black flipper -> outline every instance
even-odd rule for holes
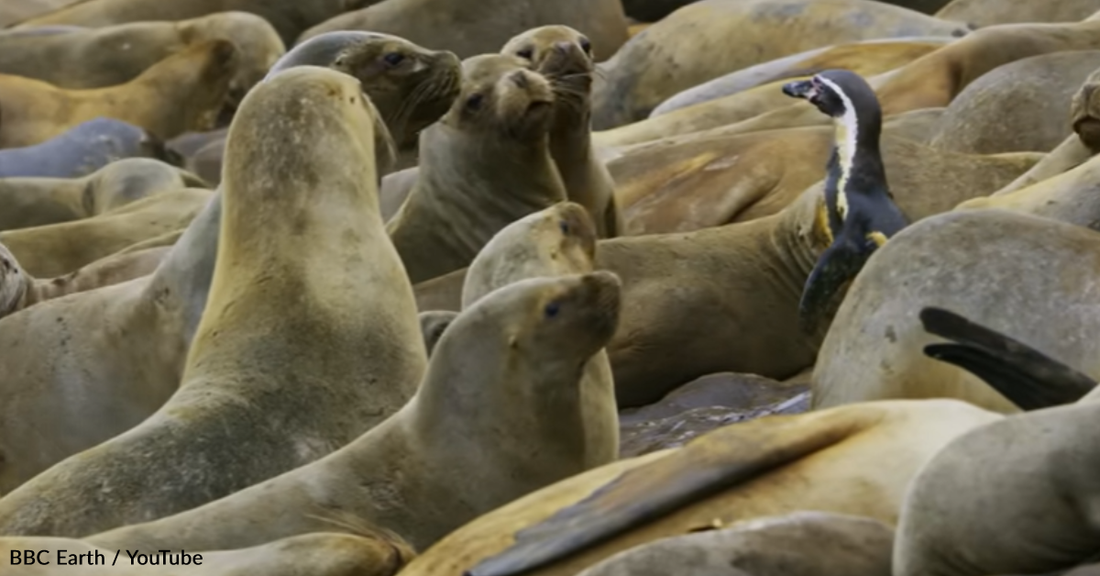
[[[833,300],[843,285],[854,278],[862,268],[871,253],[850,242],[838,239],[821,255],[810,274],[804,287],[799,308],[799,317],[802,330],[807,333],[815,333],[832,309]]]
[[[927,356],[959,367],[972,373],[1024,410],[1033,410],[1077,402],[1097,385],[1095,380],[1017,340],[970,321],[959,315],[944,309],[929,307],[921,311],[920,318],[925,330],[932,334],[952,340],[957,344],[933,344],[925,347],[924,352]]]

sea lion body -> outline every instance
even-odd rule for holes
[[[1100,230],[1100,163],[1100,158],[1094,157],[1086,162],[1065,172],[1020,189],[972,199],[959,205],[958,210],[983,209],[1001,209],[1024,213]]]
[[[967,32],[964,26],[882,3],[863,0],[748,0],[703,0],[686,6],[632,39],[609,60],[600,65],[603,81],[595,84],[593,98],[593,122],[596,130],[606,130],[644,119],[663,101],[678,93],[729,73],[778,58],[842,42],[910,36],[961,36]],[[739,30],[732,36],[729,30]]]
[[[303,465],[343,446],[399,409],[413,393],[427,361],[410,286],[378,213],[374,141],[378,115],[354,78],[325,68],[305,67],[288,70],[256,87],[245,99],[229,131],[216,264],[206,306],[189,351],[178,391],[153,416],[121,435],[59,463],[0,499],[0,532],[15,535],[80,535],[165,516],[189,509]],[[46,508],[26,502],[50,502]]]
[[[407,200],[386,226],[413,283],[428,280],[469,265],[481,248],[498,232],[513,221],[567,199],[564,185],[550,154],[549,140],[554,98],[549,82],[516,56],[482,55],[463,62],[463,90],[443,119],[420,133],[421,164],[416,182]]]
[[[143,157],[166,160],[170,157],[162,143],[142,129],[122,121],[101,117],[84,122],[45,142],[27,147],[0,149],[0,178],[25,177],[60,178],[78,178],[92,173],[115,161],[128,158]]]
[[[455,317],[434,347],[428,371],[415,397],[393,417],[326,458],[182,514],[94,536],[89,541],[108,548],[119,542],[144,550],[234,548],[323,529],[325,515],[349,516],[369,525],[391,530],[421,550],[466,522],[512,500],[587,469],[579,365],[601,349],[613,332],[619,309],[617,278],[605,271],[592,274],[522,280],[494,291]]]
[[[619,552],[671,536],[730,525],[734,522],[811,510],[868,517],[891,525],[895,523],[907,485],[922,465],[952,439],[1001,416],[955,401],[937,401],[872,403],[795,416],[773,416],[723,427],[681,447],[617,462],[558,483],[487,514],[457,530],[418,557],[404,570],[406,576],[468,573],[472,576],[507,576],[520,573],[524,564],[532,569],[521,573],[542,576],[573,575]],[[652,520],[640,521],[632,504],[644,505]],[[569,516],[583,521],[562,532],[560,522]],[[623,527],[621,531],[609,530],[611,524]]]
[[[429,48],[451,50],[463,59],[481,54],[496,52],[511,38],[531,28],[548,25],[564,25],[578,30],[591,39],[596,53],[607,56],[615,53],[627,40],[627,22],[620,2],[616,0],[558,0],[550,4],[539,0],[479,0],[475,2],[446,0],[398,0],[371,4],[365,8],[343,14],[308,30],[298,39],[299,43],[323,33],[341,30],[362,30],[395,35]]]
[[[1037,3],[1019,3],[1012,0],[953,0],[936,13],[936,17],[967,22],[977,27],[984,27],[1002,24],[1019,23],[1052,23],[1081,21],[1100,10],[1100,0],[1053,0]]]
[[[235,74],[237,50],[230,41],[216,40],[196,45],[165,59],[128,83],[113,87],[82,90],[63,90],[41,81],[9,75],[0,75],[0,113],[6,119],[0,127],[0,148],[31,146],[48,140],[83,122],[102,116],[112,117],[139,126],[160,139],[167,139],[191,130],[211,129],[227,100],[230,83]]]
[[[623,230],[623,221],[615,199],[615,184],[607,168],[594,152],[591,134],[591,110],[590,93],[595,64],[590,40],[575,30],[564,26],[547,26],[531,30],[512,39],[502,48],[502,53],[518,56],[531,62],[532,68],[550,80],[555,93],[553,123],[550,134],[550,151],[564,184],[569,200],[584,206],[591,214],[601,238],[619,236]]]
[[[0,27],[7,27],[29,18],[55,10],[78,1],[79,0],[9,0],[0,7]]]

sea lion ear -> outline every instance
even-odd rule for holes
[[[419,320],[423,338],[428,356],[432,354],[434,348],[445,331],[453,322],[458,315],[458,312],[448,311],[427,311],[419,314]]]
[[[1022,409],[1033,410],[1077,402],[1096,387],[1095,380],[1021,342],[944,309],[928,307],[921,310],[920,319],[925,330],[931,334],[952,340],[954,344],[943,343],[927,345],[923,351],[927,356],[956,366],[977,376]]]

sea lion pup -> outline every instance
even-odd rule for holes
[[[45,278],[67,274],[135,243],[185,228],[203,209],[212,194],[211,190],[190,188],[169,188],[147,197],[91,218],[43,226],[0,232],[0,242],[5,244],[30,274]]]
[[[93,217],[114,210],[158,192],[175,189],[208,187],[206,183],[192,174],[153,159],[135,158],[115,161],[82,178],[0,178],[0,222],[0,231],[53,224]]]
[[[1075,370],[1068,366],[1019,341],[944,309],[929,307],[921,311],[920,318],[925,330],[934,335],[949,339],[951,343],[930,344],[924,347],[924,353],[932,358],[955,365],[974,374],[1024,410],[1034,410],[1077,402],[1096,388],[1096,380]]]
[[[60,135],[40,144],[21,148],[0,149],[0,178],[27,177],[52,178],[79,178],[92,173],[115,161],[130,158],[152,158],[169,162],[176,158],[166,149],[163,143],[139,127],[112,118],[100,117],[77,125]]]
[[[229,549],[260,544],[293,535],[333,529],[323,516],[335,513],[393,531],[420,551],[471,519],[523,495],[587,469],[580,366],[603,347],[614,331],[619,312],[619,281],[612,273],[598,273],[522,280],[494,291],[458,315],[436,343],[426,375],[413,399],[392,418],[327,457],[198,508],[146,524],[127,526],[89,538],[90,543],[109,548],[124,541],[127,547],[153,552],[162,549]]]
[[[130,82],[115,87],[81,90],[63,90],[41,81],[9,75],[0,75],[0,112],[5,120],[0,125],[0,147],[7,148],[34,145],[48,140],[85,121],[102,116],[112,117],[140,127],[162,140],[193,130],[211,129],[226,102],[230,82],[235,74],[237,50],[230,41],[216,40],[194,46],[165,59]]]
[[[1095,392],[1072,405],[1015,415],[970,431],[951,442],[919,471],[906,495],[897,529],[893,559],[894,573],[899,576],[973,576],[993,574],[1059,574],[1078,565],[1096,561],[1100,554],[1095,503],[1096,484],[1093,472],[1100,462],[1094,426],[1099,408]],[[963,486],[981,487],[980,497]]]
[[[533,68],[549,80],[554,91],[554,119],[550,134],[550,152],[563,181],[568,198],[586,208],[595,220],[598,234],[602,238],[615,237],[622,233],[623,225],[615,198],[615,184],[603,162],[594,154],[591,136],[591,88],[595,65],[591,42],[583,35],[570,27],[555,25],[533,29],[510,40],[500,52],[528,60]]]
[[[678,93],[724,75],[753,65],[816,48],[861,40],[919,36],[959,37],[967,33],[966,26],[885,4],[863,0],[703,0],[684,7],[633,38],[600,67],[602,81],[595,83],[593,95],[593,125],[596,130],[606,130],[644,119],[662,102]]]
[[[184,558],[179,554],[168,556],[155,552],[140,558],[136,554],[131,558],[128,551],[116,555],[117,550],[100,549],[79,540],[37,537],[25,538],[14,537],[0,538],[1,563],[7,563],[25,550],[34,550],[36,558],[49,559],[49,564],[19,565],[18,572],[21,576],[63,576],[72,569],[67,566],[80,564],[79,576],[246,576],[260,574],[271,576],[395,576],[413,556],[412,550],[398,539],[381,534],[360,534],[315,533],[281,540],[249,549],[208,552],[187,551],[191,561],[184,565]],[[97,555],[104,560],[96,564]],[[109,565],[106,559],[115,559]]]
[[[1100,10],[1100,0],[1052,0],[1036,3],[1018,3],[1011,0],[953,0],[935,14],[938,18],[967,22],[977,27],[984,27],[1002,24],[1049,23],[1075,22],[1083,20]]]
[[[420,134],[420,168],[417,181],[404,204],[386,226],[413,284],[468,266],[493,235],[515,220],[567,199],[564,185],[549,151],[549,137],[555,97],[548,79],[528,68],[527,60],[507,55],[486,54],[464,60],[462,91],[445,116]]]
[[[568,479],[510,503],[456,530],[410,563],[402,575],[467,574],[471,576],[508,576],[521,573],[536,576],[562,576],[576,574],[618,552],[672,536],[729,525],[737,521],[783,515],[805,510],[862,516],[893,525],[911,478],[926,461],[958,435],[1002,417],[955,400],[870,402],[795,416],[772,416],[720,428],[677,448],[617,462]]]
[[[82,535],[165,516],[192,508],[303,465],[343,446],[399,409],[412,395],[427,363],[411,288],[378,214],[374,148],[377,114],[354,78],[324,68],[304,67],[284,72],[253,89],[245,99],[229,131],[216,264],[207,305],[189,351],[179,389],[162,408],[132,430],[58,464],[0,499],[0,533],[15,535]]]
[[[1050,151],[1059,145],[1072,130],[1065,121],[1066,113],[1084,81],[1100,66],[1100,50],[1051,53],[1023,59],[997,68],[974,81],[954,98],[940,121],[939,131],[930,142],[933,147],[949,151],[984,154],[1020,151]]]
[[[531,28],[547,25],[564,25],[579,30],[590,38],[597,54],[614,54],[628,39],[627,24],[620,1],[614,0],[560,0],[550,3],[537,0],[395,0],[387,2],[370,2],[309,29],[298,39],[299,43],[323,33],[341,30],[365,30],[396,35],[418,44],[451,50],[464,59],[477,55],[495,52],[511,38]]]
[[[131,23],[101,28],[90,28],[66,34],[36,35],[0,32],[0,73],[35,78],[65,89],[81,89],[111,87],[129,82],[159,62],[191,46],[211,40],[232,41],[239,51],[239,60],[234,78],[230,81],[230,91],[236,103],[254,85],[261,80],[267,71],[286,50],[275,29],[262,17],[242,12],[223,12],[199,18],[177,22],[164,21]]]
[[[193,19],[221,12],[234,11],[247,12],[261,16],[275,28],[286,46],[292,46],[300,33],[307,28],[324,21],[345,11],[359,8],[372,0],[313,0],[305,3],[289,0],[189,0],[185,2],[148,2],[144,0],[84,0],[73,5],[21,22],[16,29],[48,25],[73,25],[97,28],[127,23],[158,21],[177,21]]]
[[[953,211],[912,225],[894,238],[863,269],[850,288],[821,347],[814,373],[813,406],[822,407],[887,398],[951,397],[1005,413],[1018,412],[1018,407],[975,377],[955,367],[927,358],[922,348],[937,341],[919,323],[919,310],[929,306],[950,310],[986,327],[1013,336],[1094,378],[1100,373],[1094,342],[1100,339],[1100,296],[1094,288],[1095,275],[1100,273],[1100,260],[1080,257],[1100,248],[1100,238],[1094,230],[1045,218],[997,209]]]
[[[731,527],[668,538],[621,552],[582,572],[577,576],[664,576],[671,574],[694,576],[890,576],[894,529],[880,521],[856,516],[808,511],[800,511],[788,515],[738,522]]]
[[[788,96],[805,99],[835,121],[836,143],[828,163],[824,192],[824,213],[820,216],[827,219],[826,232],[831,244],[821,255],[808,278],[799,305],[800,319],[807,330],[816,330],[841,284],[851,280],[875,250],[908,224],[908,220],[895,203],[888,187],[879,147],[882,120],[881,111],[873,91],[859,75],[844,70],[829,70],[816,75],[811,80],[791,82],[782,89]]]

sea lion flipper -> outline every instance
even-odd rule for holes
[[[803,330],[808,333],[814,332],[822,322],[829,309],[833,298],[844,284],[854,278],[870,255],[851,243],[837,240],[821,255],[807,279],[802,295],[799,307],[799,319]]]
[[[593,491],[589,496],[539,522],[517,532],[514,543],[497,555],[485,558],[477,565],[465,572],[463,576],[512,576],[542,567],[589,548],[638,526],[654,520],[839,442],[857,431],[851,420],[825,415],[815,419],[794,419],[790,417],[774,416],[722,428],[696,439],[668,456],[630,470]]]
[[[957,344],[935,344],[925,347],[924,352],[928,356],[957,366],[974,374],[1024,410],[1033,410],[1077,402],[1097,385],[1095,380],[1019,341],[978,324],[950,311],[929,306],[921,311],[920,318],[927,332],[952,340]]]

